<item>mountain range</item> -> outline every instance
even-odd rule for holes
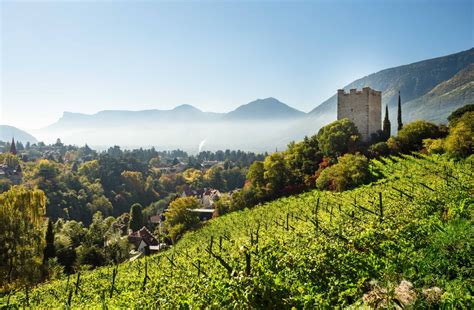
[[[396,109],[399,90],[401,94],[402,106],[405,121],[412,121],[418,119],[423,119],[436,122],[446,122],[447,117],[454,110],[466,104],[474,102],[474,88],[472,75],[474,59],[474,47],[469,50],[445,56],[387,69],[378,72],[356,80],[342,88],[347,91],[354,88],[360,89],[367,86],[382,92],[382,106],[389,105],[389,115],[396,115]],[[316,116],[329,114],[336,116],[337,100],[336,94],[311,111],[309,115]],[[395,122],[391,121],[393,126]]]
[[[204,112],[193,106],[186,104],[178,106],[170,110],[160,110],[156,109],[152,110],[133,111],[117,110],[104,110],[92,115],[79,113],[64,112],[62,117],[55,123],[44,129],[68,129],[80,126],[91,126],[104,127],[120,125],[124,123],[128,124],[135,123],[144,124],[160,122],[177,122],[196,123],[214,121],[221,121],[276,120],[295,119],[305,117],[306,113],[295,109],[285,104],[274,98],[267,98],[265,99],[259,99],[241,106],[234,110],[227,113]]]
[[[197,150],[198,144],[204,144],[206,149],[220,149],[227,148],[260,151],[272,151],[276,148],[283,149],[290,140],[300,140],[306,135],[313,135],[324,125],[336,119],[337,98],[335,94],[306,114],[272,97],[253,101],[227,113],[204,112],[191,105],[182,105],[170,110],[118,111],[109,110],[90,115],[67,112],[55,123],[34,133],[40,138],[53,141],[59,136],[63,141],[70,143],[106,146],[115,144],[125,146],[155,146],[161,149],[180,148],[190,151]],[[474,47],[466,51],[397,67],[386,69],[359,79],[343,87],[347,91],[352,88],[360,89],[367,86],[382,92],[382,104],[389,106],[389,113],[392,117],[392,127],[396,123],[393,118],[396,114],[398,91],[401,93],[404,122],[420,119],[441,123],[446,122],[447,116],[454,110],[466,104],[474,102]],[[392,133],[397,129],[393,127]]]

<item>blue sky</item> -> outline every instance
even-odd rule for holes
[[[473,46],[473,1],[393,1],[180,1],[176,2],[156,1],[27,1],[0,1],[1,19],[1,106],[0,122],[28,129],[42,127],[55,121],[66,111],[92,113],[106,109],[168,109],[180,104],[191,104],[205,111],[225,112],[258,98],[274,97],[300,110],[309,111],[333,94],[341,87],[358,78],[383,69],[465,50]]]

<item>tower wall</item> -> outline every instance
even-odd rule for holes
[[[368,87],[364,87],[361,92],[355,89],[351,89],[348,94],[343,90],[338,90],[337,119],[347,118],[355,124],[361,135],[363,141],[369,141],[372,133],[375,133],[379,130],[381,130],[381,92],[373,90]]]

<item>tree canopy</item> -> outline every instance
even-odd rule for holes
[[[171,203],[167,211],[164,213],[165,219],[164,225],[165,229],[172,240],[174,242],[179,239],[184,232],[197,226],[200,220],[196,213],[189,211],[192,209],[196,209],[202,207],[195,197],[181,197],[183,198],[178,198]]]
[[[23,284],[31,283],[37,280],[41,276],[40,271],[40,267],[43,262],[44,240],[44,224],[43,217],[45,213],[46,196],[41,190],[28,190],[22,187],[14,186],[7,192],[0,194],[0,280],[0,290],[18,287]]]
[[[131,206],[130,212],[130,216],[129,229],[130,229],[135,232],[142,228],[144,224],[144,221],[142,211],[142,207],[140,204],[136,203]]]
[[[356,146],[356,144],[360,139],[360,135],[355,124],[348,119],[340,119],[342,120],[335,121],[321,128],[318,133],[317,138],[319,148],[324,156],[336,157],[340,156],[350,151],[353,151]]]

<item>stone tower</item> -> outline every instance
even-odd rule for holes
[[[355,89],[351,89],[349,93],[347,93],[342,89],[338,90],[337,103],[337,120],[347,118],[355,124],[361,135],[362,141],[369,141],[372,134],[377,134],[381,129],[381,92],[373,90],[368,87],[364,87],[361,92]]]

